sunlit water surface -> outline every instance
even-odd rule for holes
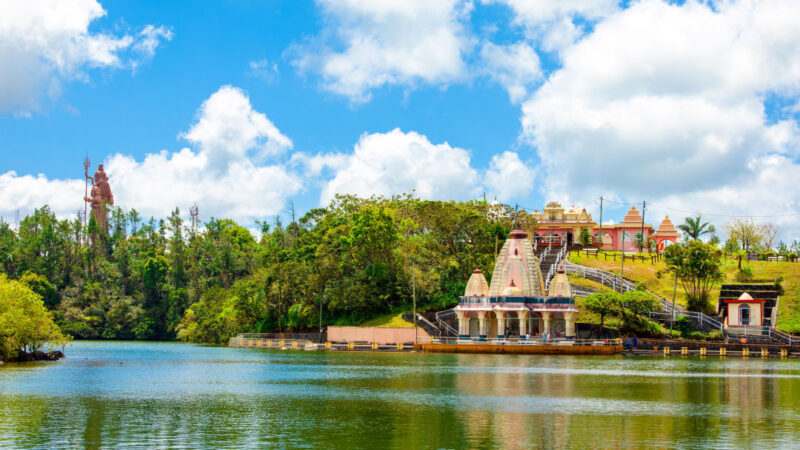
[[[475,355],[270,351],[208,347],[174,343],[76,342],[67,348],[67,358],[58,362],[0,365],[0,446],[11,447],[236,447],[386,448],[545,447],[692,447],[697,448],[800,447],[800,361],[751,358],[679,358]]]

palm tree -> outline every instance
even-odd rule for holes
[[[699,240],[701,236],[715,232],[714,226],[709,224],[708,222],[701,222],[701,216],[697,216],[696,218],[686,217],[684,223],[678,226],[677,228],[682,231],[688,240]]]

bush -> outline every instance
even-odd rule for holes
[[[679,316],[675,321],[674,329],[678,331],[681,336],[687,336],[691,331],[691,324],[687,316]]]
[[[666,334],[668,338],[676,339],[680,337],[681,335],[680,331],[676,330],[665,330],[665,334]]]
[[[724,333],[721,331],[712,331],[707,335],[707,339],[710,340],[716,341],[720,341],[724,339]]]
[[[686,337],[689,339],[694,340],[705,340],[707,336],[700,332],[693,331],[688,333],[687,333]]]

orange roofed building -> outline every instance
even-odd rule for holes
[[[654,239],[660,252],[666,246],[677,242],[680,236],[667,215],[656,231],[651,224],[643,223],[643,219],[636,207],[632,207],[626,214],[621,223],[615,224],[598,225],[592,218],[585,208],[579,209],[574,206],[564,209],[559,202],[549,202],[543,211],[536,210],[530,215],[538,221],[538,227],[533,237],[536,246],[572,245],[580,242],[580,234],[587,229],[591,235],[595,244],[606,250],[622,250],[630,252],[639,250],[634,246],[634,236],[643,230],[646,239]]]

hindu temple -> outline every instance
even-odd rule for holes
[[[645,223],[642,216],[636,207],[631,207],[620,223],[599,225],[585,209],[572,206],[566,209],[558,202],[549,202],[542,211],[535,210],[529,215],[537,221],[538,227],[532,238],[536,246],[571,245],[578,243],[583,230],[587,230],[593,238],[593,243],[604,250],[636,251],[634,239],[637,233],[644,231],[644,237],[649,240],[654,240],[659,250],[663,250],[665,246],[676,243],[680,236],[667,215],[656,230],[652,224]]]
[[[526,231],[516,229],[511,232],[498,255],[489,285],[480,269],[475,270],[468,281],[464,296],[460,297],[459,304],[455,309],[458,319],[458,332],[459,340],[527,339],[532,336],[541,336],[545,334],[550,338],[564,338],[571,339],[575,337],[575,319],[578,311],[575,307],[570,285],[566,275],[562,272],[556,273],[549,285],[549,291],[545,292],[545,283],[533,245]]]

